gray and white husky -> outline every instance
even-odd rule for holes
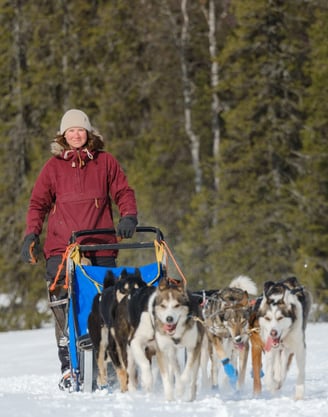
[[[257,293],[257,288],[255,283],[251,278],[242,275],[233,279],[228,287],[225,287],[219,290],[213,290],[208,293],[203,306],[202,312],[208,340],[208,349],[211,362],[211,383],[214,387],[218,385],[218,365],[217,358],[221,361],[226,375],[223,381],[225,384],[229,381],[230,385],[235,388],[241,388],[244,384],[249,348],[249,326],[248,322],[251,297]],[[204,372],[204,365],[206,366],[207,359],[205,353],[202,357],[202,369],[205,382],[206,380],[206,372]]]
[[[277,282],[268,281],[264,285],[263,297],[258,301],[257,314],[259,327],[265,353],[265,362],[264,383],[271,392],[275,392],[281,388],[284,382],[293,357],[295,356],[298,373],[297,374],[295,394],[295,399],[304,399],[305,366],[306,352],[305,335],[305,331],[312,300],[310,293],[302,286],[294,276]]]

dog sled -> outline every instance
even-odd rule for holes
[[[121,241],[117,243],[84,245],[78,243],[79,238],[89,235],[112,234],[116,233],[115,229],[82,230],[72,233],[70,244],[67,249],[67,260],[68,310],[67,331],[72,378],[72,391],[92,392],[96,387],[96,372],[94,348],[88,330],[88,317],[91,310],[94,297],[102,291],[105,277],[109,269],[117,279],[124,269],[131,273],[138,267],[144,282],[150,286],[156,286],[166,272],[166,251],[163,233],[157,227],[137,227],[133,240],[128,243]],[[147,255],[150,262],[134,266],[126,265],[114,267],[93,266],[84,264],[82,254],[86,252],[95,252],[103,250],[118,250],[119,252],[129,250],[140,250],[144,251],[148,249]]]

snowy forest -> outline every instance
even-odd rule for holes
[[[92,123],[105,138],[106,147],[121,163],[137,196],[139,225],[157,226],[161,229],[192,289],[215,288],[226,285],[238,274],[249,275],[261,287],[264,281],[294,275],[312,291],[316,303],[322,306],[321,318],[328,301],[328,44],[328,6],[325,0],[5,0],[0,0],[0,88],[1,230],[0,330],[38,328],[50,317],[45,304],[44,259],[32,266],[21,263],[20,254],[30,193],[39,171],[50,156],[50,143],[58,131],[61,116],[68,108],[79,108],[88,114]],[[135,261],[132,253],[129,265]]]

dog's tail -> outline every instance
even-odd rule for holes
[[[229,287],[233,288],[237,288],[247,292],[248,294],[252,295],[256,295],[258,291],[257,292],[257,287],[254,281],[250,278],[248,276],[240,275],[232,280],[229,286]]]

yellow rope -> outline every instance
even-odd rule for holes
[[[77,246],[72,247],[70,254],[69,252],[69,257],[72,259],[75,264],[80,265],[81,261],[81,258],[79,245],[75,245]]]
[[[90,276],[87,274],[82,265],[77,265],[81,268],[80,269],[85,277],[94,284],[99,294],[100,292],[101,294],[102,290],[103,284],[101,284],[94,279]]]
[[[165,253],[163,245],[160,243],[155,239],[154,242],[155,254],[157,263],[158,271],[156,276],[146,285],[151,286],[157,281],[161,274],[161,266],[164,262],[164,257]]]
[[[50,287],[50,291],[53,291],[56,287],[57,282],[60,274],[63,268],[64,264],[68,257],[70,257],[74,263],[74,264],[79,266],[84,276],[88,279],[94,284],[97,289],[98,293],[100,293],[103,286],[104,285],[99,283],[86,273],[86,272],[81,264],[81,259],[80,248],[77,242],[68,246],[65,252],[62,256],[62,261],[58,268],[57,274],[53,283]],[[158,279],[161,273],[161,267],[164,263],[167,271],[167,254],[170,256],[184,283],[188,282],[185,277],[175,259],[171,251],[165,241],[158,242],[155,238],[154,243],[155,253],[158,269],[156,277],[146,285],[151,286]],[[68,288],[68,263],[66,266],[66,277],[65,288]]]

